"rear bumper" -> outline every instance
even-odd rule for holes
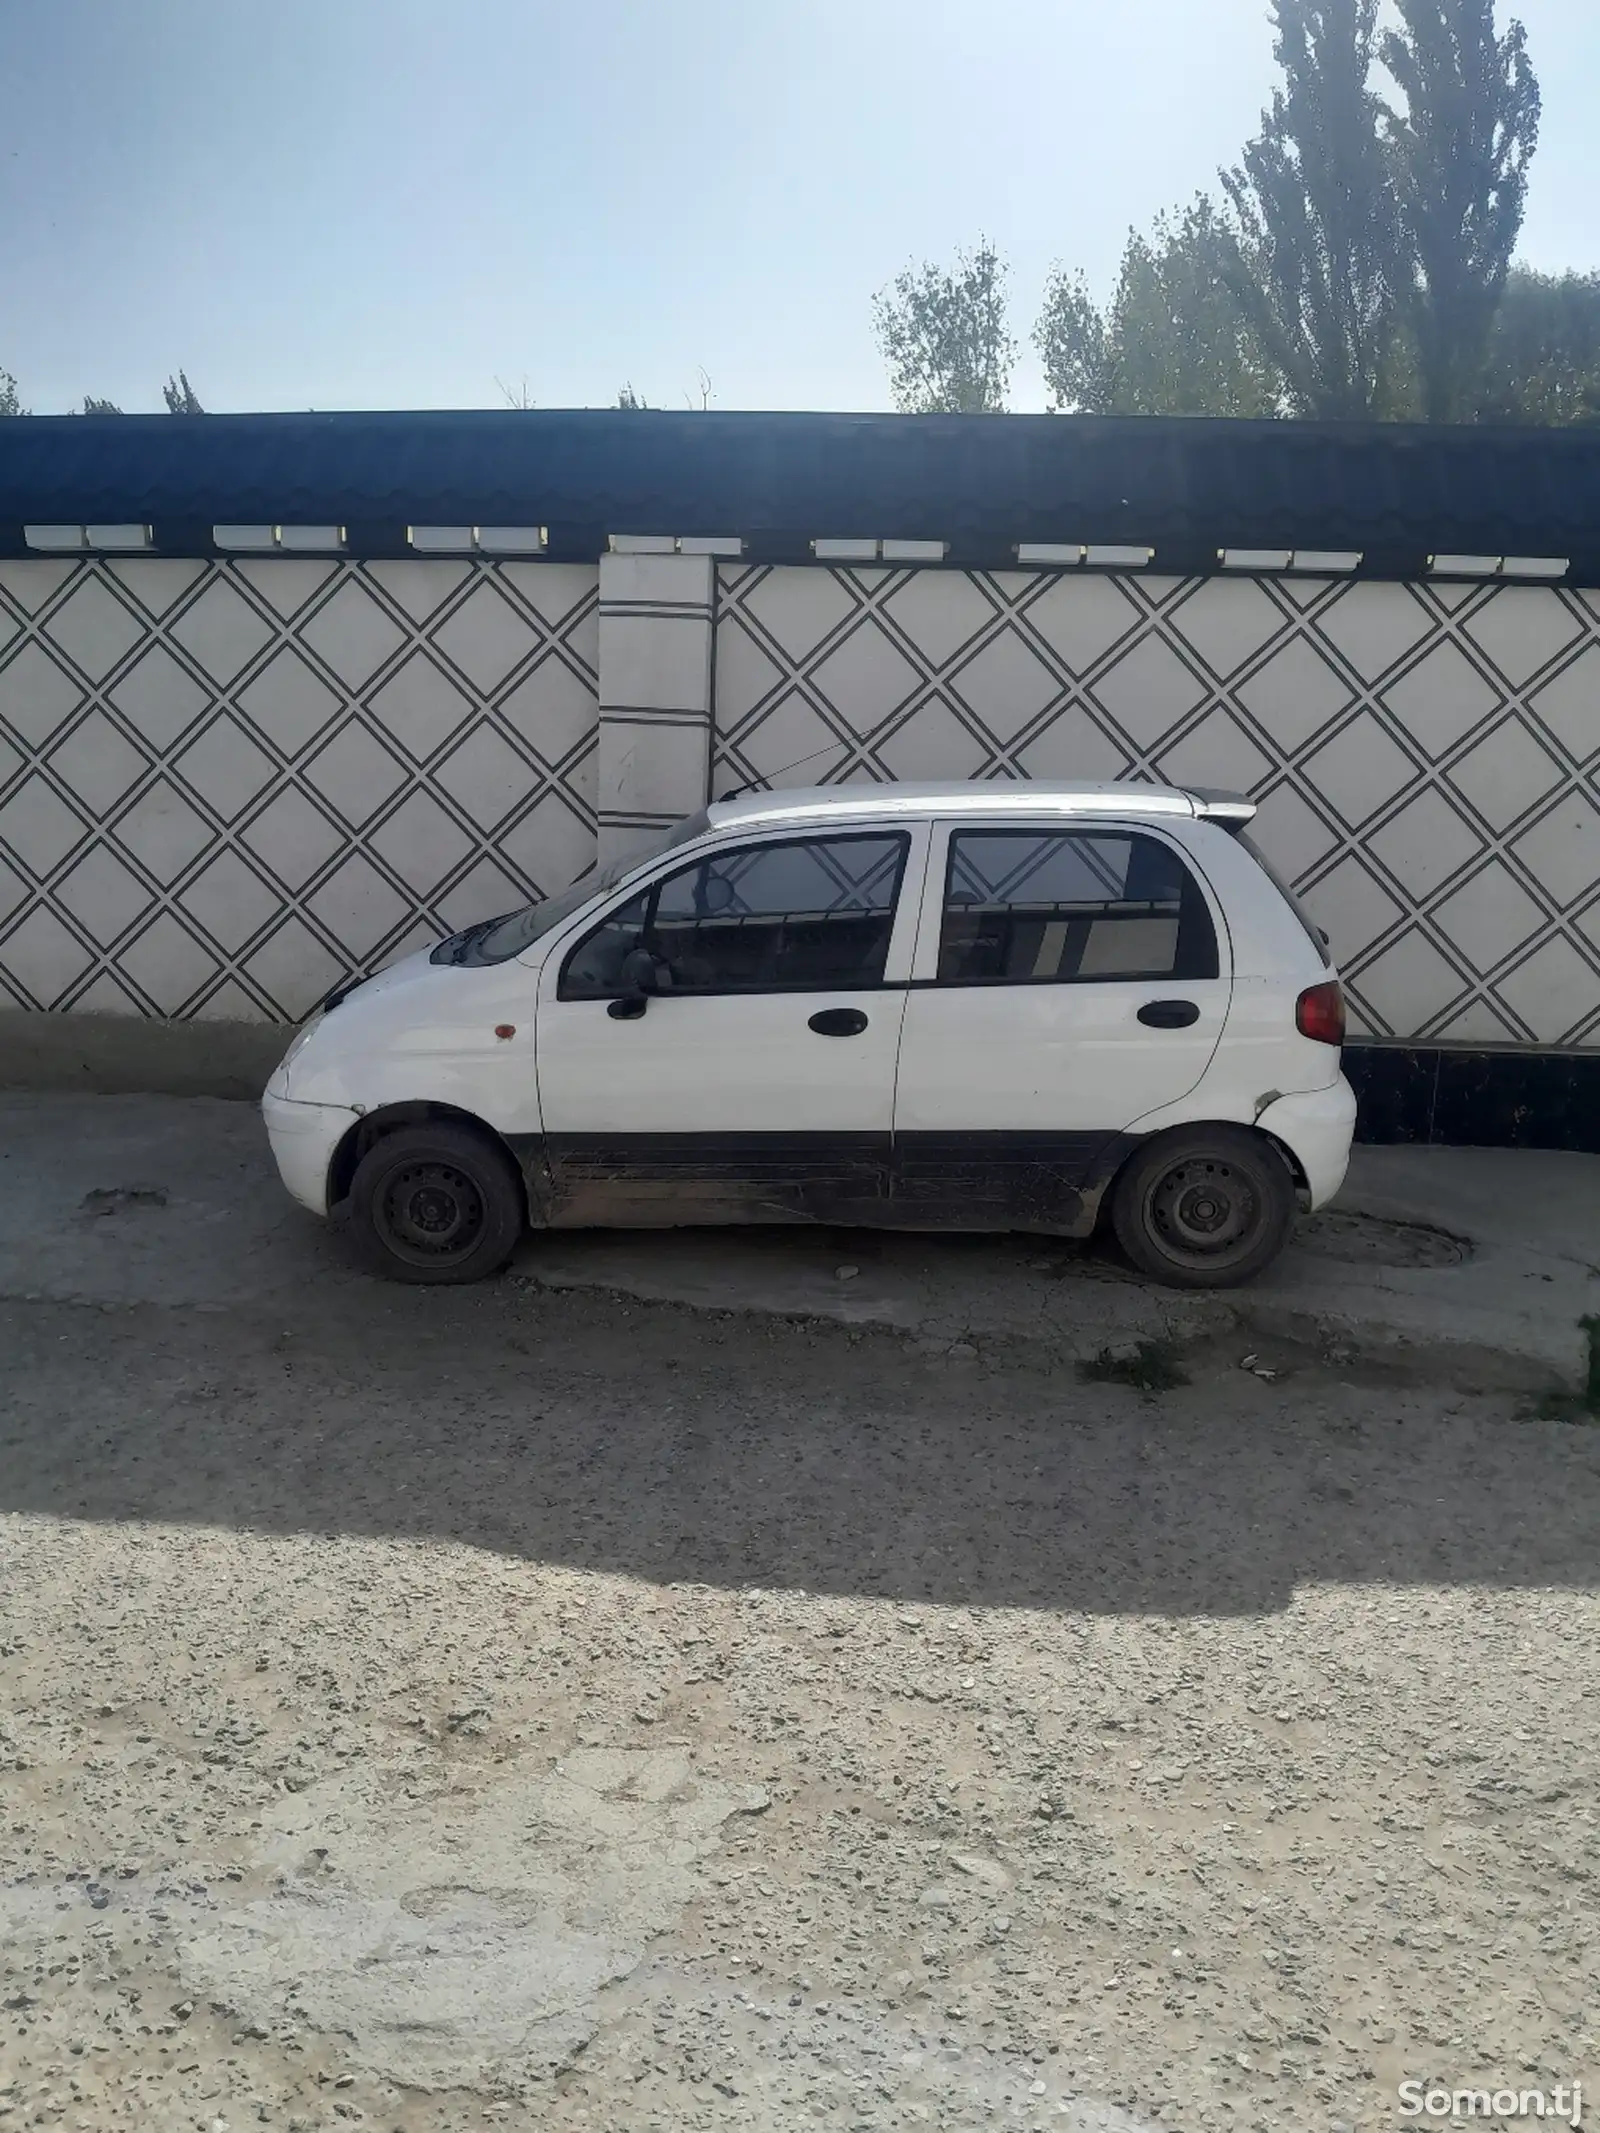
[[[1260,1113],[1255,1124],[1285,1144],[1298,1160],[1306,1176],[1312,1210],[1321,1207],[1337,1193],[1347,1170],[1356,1114],[1356,1098],[1350,1085],[1341,1073],[1335,1082],[1317,1091],[1281,1096]]]
[[[299,1203],[323,1218],[329,1213],[327,1193],[331,1159],[341,1139],[359,1114],[345,1107],[291,1101],[269,1090],[262,1098],[261,1109],[275,1160],[285,1187]]]

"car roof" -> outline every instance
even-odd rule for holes
[[[1119,816],[1207,819],[1238,829],[1255,816],[1256,804],[1242,795],[1203,788],[1180,788],[1130,781],[1034,781],[952,781],[808,787],[743,793],[711,803],[707,811],[708,828],[717,832],[794,823],[805,826],[862,819],[952,817]]]

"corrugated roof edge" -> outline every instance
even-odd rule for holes
[[[536,525],[549,528],[549,559],[595,558],[613,533],[743,537],[747,563],[808,560],[816,537],[944,541],[947,565],[1014,569],[1018,543],[1153,546],[1155,570],[1183,575],[1217,570],[1219,549],[1357,551],[1368,576],[1422,576],[1431,554],[1570,557],[1575,581],[1600,583],[1600,427],[1546,429],[1033,415],[987,416],[571,410],[21,418],[0,422],[0,550],[23,554],[23,524],[150,524],[158,553],[212,555],[214,524],[342,525],[353,556],[405,555],[407,525]]]

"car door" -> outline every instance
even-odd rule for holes
[[[1226,1019],[1231,988],[1227,930],[1208,887],[1172,838],[1152,827],[1098,823],[1082,826],[953,825],[935,830],[898,1070],[892,1191],[898,1219],[965,1227],[1073,1228],[1083,1188],[1142,1118],[1182,1098],[1204,1074]]]
[[[546,1219],[562,1226],[789,1220],[875,1221],[884,1213],[888,1190],[895,1064],[926,858],[925,825],[760,837],[708,848],[667,868],[550,952],[540,973],[535,1052],[544,1129]],[[631,1000],[624,964],[649,957],[659,990]]]

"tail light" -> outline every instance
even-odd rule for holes
[[[1295,1020],[1299,1033],[1312,1040],[1338,1046],[1343,1044],[1345,1033],[1345,1008],[1341,985],[1337,981],[1329,980],[1317,984],[1301,992],[1296,1001]]]

